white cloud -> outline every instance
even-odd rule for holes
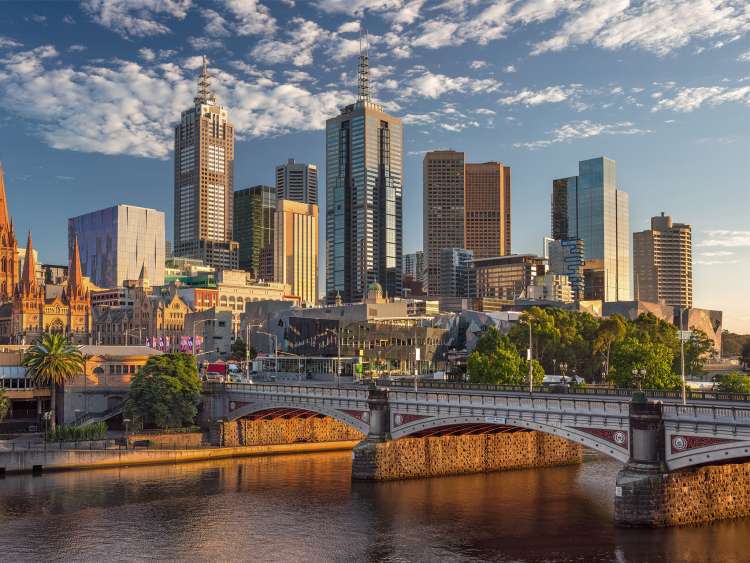
[[[698,243],[698,247],[724,247],[728,248],[737,247],[750,247],[750,231],[734,230],[709,230],[704,232],[707,238]]]
[[[236,33],[240,35],[248,35],[269,34],[273,33],[276,27],[276,21],[268,8],[256,0],[223,0],[224,6],[234,16],[233,28]]]
[[[471,62],[470,67],[471,69],[478,70],[483,68],[487,66],[487,62],[482,60],[475,60]]]
[[[508,73],[515,73],[517,69],[516,68],[514,65],[508,65],[503,68],[503,72]]]
[[[287,31],[288,40],[284,41],[277,39],[265,39],[256,44],[251,53],[253,57],[269,64],[277,64],[289,62],[296,66],[304,66],[313,64],[313,50],[330,38],[330,33],[312,21],[301,18],[293,18],[290,23],[290,27]]]
[[[741,62],[750,62],[750,51],[746,51],[738,56],[737,60]]]
[[[524,142],[514,143],[514,147],[534,149],[544,148],[557,143],[569,142],[574,140],[590,138],[603,135],[632,135],[650,133],[649,130],[637,128],[632,122],[622,122],[610,124],[595,123],[589,120],[583,120],[565,124],[558,128],[549,132],[549,138],[528,142]]]
[[[351,15],[362,15],[365,9],[374,12],[389,12],[401,10],[406,3],[406,0],[316,0],[315,4],[321,9],[327,12],[336,13],[343,13]]]
[[[155,52],[151,49],[147,48],[142,48],[138,50],[139,56],[144,60],[149,62],[155,60],[156,56]]]
[[[5,36],[0,36],[0,49],[17,48],[23,46],[20,42]]]
[[[75,19],[71,16],[70,15],[66,15],[62,18],[62,22],[66,24],[72,25],[76,23]]]
[[[493,79],[476,79],[462,76],[454,77],[433,73],[423,67],[416,67],[417,74],[410,78],[402,92],[403,97],[417,96],[434,99],[451,92],[483,93],[496,91],[502,83]]]
[[[193,0],[83,0],[81,7],[97,23],[112,30],[125,37],[130,36],[143,37],[170,33],[170,28],[156,20],[157,17],[165,16],[175,18],[180,20],[184,19]]]
[[[349,21],[351,22],[346,22],[340,25],[338,29],[338,33],[358,33],[360,29],[360,21]]]
[[[74,44],[67,48],[69,52],[82,52],[87,50],[87,46],[78,44]]]
[[[208,37],[224,37],[229,35],[230,33],[228,29],[228,23],[222,15],[216,11],[211,9],[205,9],[200,12],[206,21],[205,32]]]
[[[98,63],[77,67],[60,61],[55,47],[45,46],[0,58],[0,90],[11,111],[23,118],[41,139],[53,148],[109,154],[121,154],[165,159],[170,157],[174,124],[183,110],[191,105],[196,89],[196,71],[185,71],[196,62],[191,58],[178,65],[170,62],[140,63],[120,60],[110,64]],[[215,68],[211,70],[219,102],[227,107],[239,138],[274,135],[296,130],[321,130],[327,117],[336,114],[338,106],[352,95],[336,90],[313,92],[299,85],[254,78],[249,81]]]
[[[700,253],[701,258],[702,257],[725,257],[734,255],[734,252],[730,251],[714,251],[710,252],[704,252]]]
[[[203,37],[188,37],[188,43],[194,50],[204,52],[209,50],[218,49],[224,49],[224,43],[220,39]]]
[[[573,84],[566,86],[550,86],[538,91],[524,89],[512,95],[501,98],[497,102],[503,105],[510,105],[519,104],[529,106],[534,106],[546,103],[557,103],[565,101],[577,94],[580,90],[580,85]]]
[[[704,105],[717,106],[725,103],[738,102],[750,105],[750,86],[744,86],[732,88],[721,86],[711,86],[707,87],[686,87],[677,90],[675,96],[660,99],[651,111],[668,110],[683,112],[690,112]]]
[[[482,115],[496,115],[496,112],[490,109],[484,108],[479,108],[475,110],[475,113]]]

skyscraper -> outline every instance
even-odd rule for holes
[[[174,255],[178,256],[199,259],[210,265],[220,268],[236,268],[238,261],[237,252],[238,244],[232,240],[234,129],[223,106],[218,105],[215,94],[210,90],[210,83],[205,57],[202,73],[198,83],[198,92],[192,107],[182,112],[180,124],[175,127],[174,198]]]
[[[378,282],[387,296],[400,296],[402,284],[402,224],[403,128],[401,120],[386,113],[383,107],[370,98],[368,52],[365,44],[360,53],[358,72],[358,96],[356,102],[341,109],[341,114],[326,121],[326,291],[328,300],[333,301],[338,294],[346,302],[356,302],[366,297],[368,285]]]
[[[583,240],[577,239],[564,239],[562,240],[554,240],[548,244],[549,257],[549,269],[552,274],[563,275],[567,276],[571,286],[572,298],[576,301],[584,300],[584,290],[585,286],[584,281],[584,259],[585,253]]]
[[[439,270],[440,276],[438,294],[444,298],[465,298],[472,297],[474,293],[474,281],[472,261],[474,257],[472,251],[459,248],[442,248],[440,255],[440,265]]]
[[[103,288],[122,287],[124,280],[137,280],[144,265],[149,274],[150,283],[161,286],[164,282],[165,256],[165,213],[152,209],[127,205],[118,205],[68,219],[68,242],[69,252],[72,257],[76,240],[80,248],[80,257],[83,274],[89,277],[94,284]]]
[[[691,226],[687,224],[673,223],[672,218],[663,214],[659,216],[651,217],[651,229],[633,234],[634,253],[634,273],[635,297],[642,300],[656,302],[664,300],[667,305],[688,308],[692,306],[692,247]]]
[[[318,179],[317,168],[314,164],[298,163],[293,159],[289,159],[286,164],[283,164],[276,167],[276,184],[277,198],[291,200],[309,204],[317,205],[318,201]]]
[[[273,265],[275,217],[277,200],[275,188],[269,186],[257,185],[234,192],[234,205],[233,238],[239,242],[239,267],[252,273],[254,277],[268,281],[274,279]]]
[[[301,298],[302,302],[312,307],[318,302],[318,209],[317,205],[282,199],[278,199],[275,217],[274,266],[275,281],[289,285],[292,294]]]
[[[600,157],[579,162],[579,176],[553,180],[552,209],[552,227],[553,237],[558,240],[582,240],[584,244],[585,279],[592,282],[586,284],[585,295],[586,299],[601,299],[605,301],[631,300],[629,207],[628,194],[616,187],[616,163],[611,159]]]
[[[416,252],[403,255],[403,273],[404,277],[409,276],[415,280],[422,280],[424,276],[424,251],[416,251]]]
[[[510,168],[499,162],[476,163],[465,164],[465,248],[472,251],[476,259],[508,255],[511,251],[511,205]]]
[[[464,200],[465,176],[464,153],[451,150],[441,150],[426,153],[423,162],[423,240],[425,256],[428,294],[432,296],[439,295],[439,288],[441,284],[440,265],[442,248],[465,248],[465,215]]]

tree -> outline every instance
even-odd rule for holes
[[[612,357],[612,372],[610,377],[618,387],[629,388],[636,387],[637,383],[632,370],[645,371],[645,375],[640,383],[646,389],[678,389],[681,385],[681,377],[672,371],[674,352],[664,343],[639,340],[633,337],[628,337],[614,345]]]
[[[601,321],[597,329],[595,338],[593,344],[593,349],[597,352],[602,355],[605,379],[609,379],[610,357],[612,345],[625,337],[627,330],[626,320],[621,315],[614,315]]]
[[[76,376],[83,374],[85,369],[83,356],[79,348],[71,344],[64,335],[57,333],[44,333],[25,353],[22,360],[22,365],[27,368],[27,372],[34,384],[41,387],[46,386],[50,387],[50,413],[51,427],[54,431],[56,423],[56,393],[57,387],[64,384]]]
[[[560,333],[555,324],[556,318],[549,310],[537,307],[532,307],[521,315],[520,322],[511,328],[508,335],[519,353],[524,353],[529,346],[529,322],[531,322],[532,344],[532,351],[535,358],[547,369],[551,371],[553,367],[552,359],[560,341]]]
[[[2,421],[7,415],[10,408],[10,401],[5,394],[3,390],[0,389],[0,421]]]
[[[528,365],[515,348],[508,337],[500,335],[496,328],[490,327],[478,340],[474,351],[469,357],[467,365],[467,372],[471,383],[479,383],[509,385],[523,385],[528,382]],[[541,384],[544,376],[544,371],[540,363],[534,359],[532,366],[534,384]]]
[[[714,343],[705,332],[699,329],[692,328],[691,338],[684,343],[685,366],[686,372],[692,375],[698,373],[702,373],[707,357],[714,352]]]
[[[740,356],[740,362],[742,367],[746,369],[750,369],[750,339],[743,345]]]
[[[750,377],[739,372],[735,371],[720,376],[717,388],[717,391],[731,393],[750,393]]]
[[[244,361],[246,358],[246,353],[248,352],[246,344],[243,339],[238,337],[232,344],[231,349],[232,357],[235,359]],[[249,350],[249,354],[247,359],[251,360],[256,357],[257,353],[254,347],[250,346]]]
[[[192,424],[197,414],[197,406],[200,400],[201,384],[195,359],[192,355],[181,353],[174,353],[151,357],[131,381],[128,397],[125,404],[125,413],[132,418],[140,418],[145,426],[165,428],[170,427],[179,427]]]

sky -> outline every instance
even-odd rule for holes
[[[618,186],[630,194],[631,231],[643,230],[662,211],[694,228],[694,306],[724,310],[724,328],[750,334],[750,186],[750,3],[742,0],[86,0],[79,2],[4,2],[0,15],[0,145],[11,215],[22,246],[30,229],[42,262],[67,263],[67,218],[120,203],[166,210],[168,235],[171,240],[173,193],[173,128],[194,97],[202,54],[208,57],[215,92],[236,127],[235,189],[274,181],[274,166],[290,158],[317,164],[324,179],[324,121],[354,99],[360,26],[367,28],[374,97],[405,122],[404,199],[404,252],[422,248],[421,165],[424,152],[445,147],[464,151],[468,162],[501,161],[512,168],[512,251],[541,253],[543,237],[549,233],[551,179],[577,174],[577,161],[602,155],[617,160]]]

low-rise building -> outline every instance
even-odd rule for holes
[[[523,255],[512,255],[478,259],[473,260],[476,282],[476,297],[482,299],[495,299],[501,302],[510,303],[526,294],[528,290],[535,282],[536,276],[543,276],[546,272],[545,259],[534,255],[527,254]]]

